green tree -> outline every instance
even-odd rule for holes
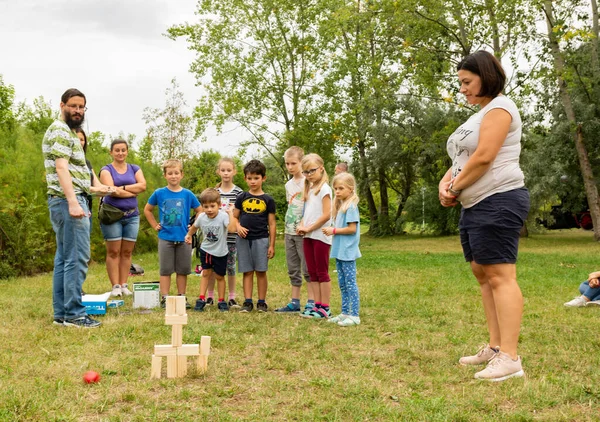
[[[319,27],[320,23],[327,18],[322,1],[238,0],[202,1],[198,2],[199,23],[172,26],[167,32],[172,38],[185,37],[197,56],[191,69],[206,93],[197,106],[195,116],[198,123],[198,132],[203,133],[209,124],[214,124],[220,131],[226,122],[236,122],[252,136],[247,143],[261,146],[283,168],[282,151],[292,145],[299,145],[307,151],[319,153],[326,160],[332,159],[335,140],[330,129],[331,114],[319,108],[322,98],[319,85],[319,71],[326,64]]]
[[[143,121],[148,125],[146,136],[142,144],[144,158],[153,158],[159,162],[166,159],[175,158],[185,161],[192,155],[192,144],[195,140],[193,118],[185,112],[186,103],[183,94],[179,89],[179,85],[174,77],[171,81],[171,85],[166,91],[166,103],[164,109],[144,108]],[[152,145],[149,152],[148,145]]]

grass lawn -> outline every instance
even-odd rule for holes
[[[146,314],[133,309],[130,297],[124,306],[101,317],[102,327],[91,331],[52,325],[51,274],[0,282],[0,421],[191,421],[284,420],[361,421],[600,421],[600,338],[594,327],[600,319],[600,309],[565,309],[562,304],[577,295],[577,287],[589,272],[600,269],[600,246],[590,232],[563,231],[522,239],[518,273],[525,301],[520,347],[526,377],[493,384],[471,378],[478,369],[459,366],[456,360],[465,353],[473,353],[488,338],[477,284],[462,257],[458,238],[410,237],[379,239],[363,236],[361,246],[363,257],[358,262],[358,280],[361,293],[361,326],[348,328],[288,315],[208,311],[189,314],[189,323],[184,329],[184,343],[198,343],[202,334],[213,337],[208,373],[174,380],[150,380],[150,360],[154,344],[170,344],[170,328],[164,325],[164,313],[157,309]],[[271,263],[267,301],[271,309],[286,304],[290,294],[282,240],[278,240],[276,256]],[[87,292],[98,293],[110,290],[103,265],[94,264],[84,287]],[[134,257],[147,274],[132,281],[158,280],[158,266],[156,253]],[[99,384],[84,385],[81,376],[88,370],[96,370],[103,376]],[[332,309],[338,314],[340,306],[339,289],[333,272]],[[199,278],[192,275],[187,282],[190,301],[199,291]],[[241,276],[238,280],[238,300],[241,292]]]

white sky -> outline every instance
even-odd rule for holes
[[[88,97],[85,129],[115,136],[120,132],[135,134],[138,141],[145,135],[145,126],[142,117],[144,107],[163,108],[166,100],[165,92],[172,78],[176,77],[191,112],[201,94],[201,89],[195,86],[195,76],[187,72],[195,54],[188,50],[185,39],[173,41],[162,35],[169,26],[195,20],[196,0],[0,0],[0,71],[5,84],[14,85],[17,102],[26,101],[31,104],[34,98],[42,96],[57,110],[63,92],[71,86],[80,90]],[[196,145],[199,150],[211,148],[227,155],[235,155],[237,144],[247,136],[231,124],[223,135],[217,135],[214,130],[206,134],[209,141]]]

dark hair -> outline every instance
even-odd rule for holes
[[[254,174],[259,175],[262,177],[266,176],[266,168],[264,164],[260,161],[258,160],[251,160],[244,166],[243,170],[245,177],[249,174]]]
[[[80,127],[75,127],[77,128],[73,129],[76,134],[79,133],[83,134],[84,142],[84,144],[83,148],[84,154],[87,154],[87,149],[88,145],[87,138],[85,131]]]
[[[199,200],[202,205],[211,203],[215,203],[219,204],[221,200],[221,197],[219,191],[214,188],[206,188],[200,195],[200,196]]]
[[[86,102],[86,98],[84,94],[80,91],[79,90],[74,88],[69,88],[71,89],[66,90],[61,97],[61,103],[66,104],[70,98],[75,97],[82,97],[84,100],[84,105]]]
[[[111,142],[110,151],[112,151],[114,146],[118,144],[125,144],[128,150],[129,146],[128,144],[125,140],[118,138],[116,139],[115,139]]]
[[[495,56],[486,51],[481,50],[473,53],[463,58],[457,65],[457,70],[466,70],[478,75],[481,79],[481,87],[480,92],[476,95],[479,97],[488,97],[495,98],[503,91],[506,81],[506,76],[501,64]]]

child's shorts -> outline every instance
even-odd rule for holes
[[[201,249],[200,252],[200,257],[202,269],[212,269],[217,275],[221,276],[225,276],[227,267],[227,263],[228,255],[217,257],[210,254]]]
[[[238,260],[238,272],[243,273],[255,271],[262,272],[266,272],[268,269],[268,258],[269,238],[265,238],[250,240],[240,237],[238,237],[236,241]]]
[[[191,263],[192,259],[191,254],[191,245],[187,244],[184,242],[175,242],[159,239],[158,242],[160,276],[169,276],[173,273],[184,275],[188,275],[191,271]]]

